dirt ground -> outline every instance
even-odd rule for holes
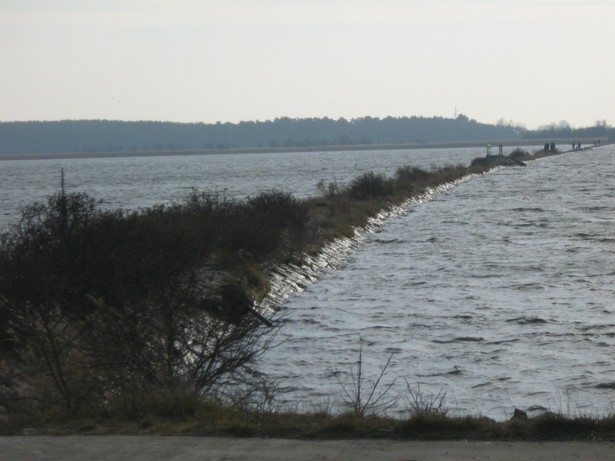
[[[575,460],[615,460],[615,443],[569,442],[467,442],[460,441],[420,442],[406,442],[375,440],[310,441],[279,439],[197,437],[115,436],[17,436],[13,437],[0,437],[0,461],[48,460],[83,461],[103,460],[107,461],[138,460],[216,461],[241,460],[260,461],[291,460],[295,461],[350,460],[408,461],[487,460],[511,461],[554,460],[562,461]]]

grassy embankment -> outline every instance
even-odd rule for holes
[[[478,417],[449,416],[442,398],[413,393],[406,420],[382,417],[383,407],[350,390],[349,412],[338,416],[323,410],[305,413],[276,409],[268,383],[253,368],[260,354],[267,352],[271,331],[245,307],[268,292],[267,268],[285,262],[301,262],[302,255],[316,253],[328,242],[349,236],[378,212],[433,187],[491,169],[493,162],[476,161],[473,166],[449,166],[429,171],[402,166],[391,179],[376,173],[365,173],[344,186],[333,183],[320,185],[321,196],[300,200],[276,191],[237,202],[209,194],[194,193],[182,204],[136,213],[100,212],[89,197],[56,195],[46,204],[27,208],[20,226],[3,235],[0,247],[0,344],[3,351],[0,370],[0,404],[3,433],[14,433],[31,426],[49,433],[125,433],[186,434],[321,438],[364,437],[418,439],[609,439],[615,435],[615,418],[565,417],[552,413],[528,420],[500,422]],[[525,160],[530,156],[517,152],[516,156]]]
[[[364,438],[400,440],[517,440],[530,441],[559,440],[615,441],[615,416],[611,415],[600,418],[588,416],[566,416],[555,413],[548,413],[532,418],[499,422],[482,416],[456,416],[448,414],[447,409],[429,410],[431,401],[425,401],[423,407],[409,407],[406,418],[395,418],[374,414],[356,414],[350,411],[343,414],[335,414],[325,411],[300,412],[267,410],[261,411],[234,407],[193,397],[152,396],[142,411],[133,414],[122,411],[105,415],[71,417],[31,426],[41,432],[52,435],[71,434],[105,435],[112,434],[231,436],[250,437],[323,439]]]

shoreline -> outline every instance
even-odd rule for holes
[[[71,159],[113,158],[148,157],[196,156],[213,155],[258,154],[328,152],[360,151],[438,149],[451,148],[484,148],[488,144],[495,146],[500,144],[507,147],[517,147],[540,146],[552,140],[538,139],[532,140],[481,141],[434,142],[389,144],[371,144],[335,145],[273,148],[263,147],[216,149],[155,150],[106,152],[60,152],[38,153],[20,153],[0,154],[0,161],[23,160],[48,160]],[[570,145],[572,141],[565,139],[555,139],[556,144],[563,144]],[[593,141],[580,140],[585,144],[591,143],[593,148]],[[607,142],[600,145],[607,145]]]

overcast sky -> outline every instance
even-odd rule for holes
[[[292,117],[433,116],[453,117],[456,111],[482,122],[494,123],[503,118],[532,128],[566,119],[573,126],[593,126],[598,119],[615,125],[615,0],[145,0],[0,0],[0,121],[82,119],[151,120],[212,123]]]

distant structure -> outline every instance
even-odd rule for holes
[[[504,145],[500,144],[498,146],[498,156],[504,156],[503,146]],[[487,153],[486,155],[487,157],[496,156],[491,154],[491,144],[487,144],[486,149],[487,149]]]
[[[504,156],[504,147],[502,143],[498,145],[498,154],[492,154],[491,144],[486,144],[486,156],[475,158],[471,163],[472,166],[479,165],[488,167],[501,166],[512,166],[516,165],[521,166],[527,166],[524,162],[520,160],[519,155],[516,156],[512,154],[508,156]]]

